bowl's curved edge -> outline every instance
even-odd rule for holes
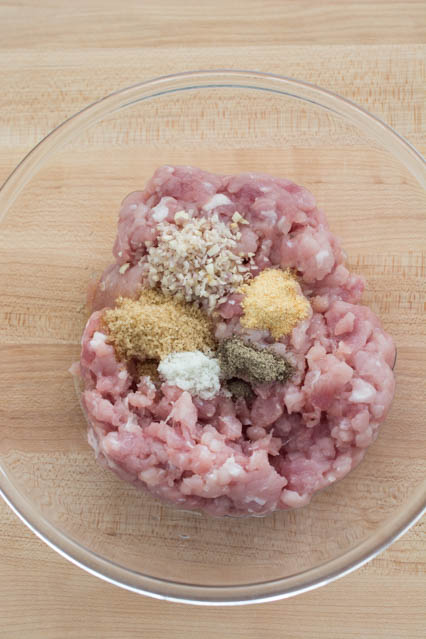
[[[0,494],[15,514],[43,541],[62,556],[91,574],[125,589],[159,599],[203,605],[231,605],[257,603],[282,599],[311,590],[331,582],[357,569],[376,556],[402,535],[421,518],[426,509],[425,491],[421,488],[417,491],[413,506],[408,515],[399,517],[398,523],[384,542],[374,544],[374,539],[379,536],[377,530],[374,538],[362,542],[343,555],[298,575],[284,578],[290,585],[284,590],[280,589],[281,580],[247,585],[225,586],[203,586],[178,583],[134,573],[135,581],[123,578],[133,572],[97,556],[69,538],[42,517],[40,527],[34,523],[25,500],[15,488],[4,471],[0,467]],[[192,88],[202,88],[202,83],[194,87],[194,80],[209,80],[209,87],[214,78],[224,77],[231,87],[231,79],[240,77],[246,80],[285,83],[295,87],[318,93],[325,98],[336,101],[367,119],[373,125],[386,132],[419,164],[420,183],[426,187],[425,160],[412,144],[379,118],[348,99],[310,83],[271,73],[230,69],[211,69],[170,74],[135,84],[116,91],[91,103],[58,125],[30,150],[6,179],[0,189],[0,222],[13,202],[39,167],[51,148],[66,143],[76,128],[85,122],[87,126],[94,123],[106,102],[113,101],[122,96],[149,87],[156,87],[178,80],[192,80]],[[101,565],[116,571],[116,576],[100,571]],[[302,577],[307,581],[303,586],[299,583]],[[135,580],[142,580],[144,584],[136,585]],[[8,206],[1,206],[7,198]],[[204,599],[195,593],[205,594]],[[343,558],[347,559],[343,567]],[[258,590],[264,591],[260,596]]]

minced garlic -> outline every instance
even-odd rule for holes
[[[240,224],[238,223],[245,224],[249,224],[249,222],[237,211],[236,210],[232,216],[232,221],[235,223]]]
[[[120,274],[124,274],[130,267],[130,263],[124,263],[124,264],[120,266],[119,271]]]
[[[120,359],[128,360],[132,358],[159,360],[173,352],[180,351],[193,351],[197,350],[208,352],[215,347],[210,321],[204,313],[195,307],[172,298],[165,297],[161,292],[145,288],[137,301],[129,298],[120,298],[116,308],[105,311],[103,320],[108,330],[109,338],[114,345]]]
[[[271,269],[266,269],[250,281],[242,286],[238,291],[245,295],[242,301],[244,313],[240,321],[242,326],[250,329],[269,330],[273,337],[277,339],[290,333],[298,323],[309,315],[310,305],[308,300],[302,293],[299,285],[296,279],[289,270]]]
[[[201,304],[210,313],[246,280],[251,277],[250,269],[254,260],[249,256],[237,254],[236,249],[241,236],[236,221],[237,230],[232,229],[218,218],[217,214],[205,217],[191,217],[184,211],[178,211],[175,215],[175,224],[164,222],[158,225],[159,235],[156,246],[149,246],[147,255],[142,258],[142,263],[146,262],[148,266],[148,284],[152,287],[157,287],[165,294],[187,302]],[[236,219],[243,218],[238,213]]]

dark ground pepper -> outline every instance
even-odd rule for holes
[[[221,342],[216,355],[220,363],[222,376],[226,379],[230,379],[235,377],[243,379],[254,384],[270,383],[276,381],[285,382],[290,378],[294,371],[293,366],[285,359],[266,349],[261,349],[251,344],[246,343],[240,338],[236,337],[232,337]]]
[[[231,393],[233,398],[236,399],[242,398],[248,401],[255,397],[251,387],[249,383],[241,379],[237,378],[233,378],[228,380],[226,385],[228,389]]]

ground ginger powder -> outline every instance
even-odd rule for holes
[[[240,321],[242,326],[249,329],[268,330],[276,340],[290,333],[297,324],[309,315],[310,305],[307,299],[301,292],[300,286],[290,270],[272,269],[266,269],[238,290],[244,294],[242,305],[244,313]]]
[[[109,338],[113,344],[120,359],[127,360],[133,358],[155,360],[160,360],[173,352],[199,350],[203,352],[208,352],[213,349],[215,345],[210,321],[202,311],[191,305],[166,296],[159,292],[151,289],[144,289],[137,300],[119,297],[116,308],[108,310],[104,313],[103,321],[108,330]]]

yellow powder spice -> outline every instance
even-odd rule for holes
[[[245,295],[242,302],[244,313],[241,319],[241,324],[244,328],[263,330],[269,330],[273,337],[277,339],[290,333],[297,324],[308,316],[310,307],[309,301],[301,292],[298,282],[289,270],[271,269],[266,269],[238,290]]]
[[[174,352],[199,350],[205,352],[214,348],[214,343],[211,324],[206,315],[196,307],[176,300],[152,289],[144,289],[137,301],[129,298],[119,298],[116,308],[108,310],[104,313],[103,320],[119,357],[127,361],[133,357],[141,359],[159,360]]]

